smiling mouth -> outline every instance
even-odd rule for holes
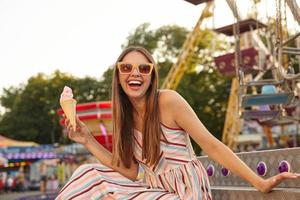
[[[130,87],[140,87],[143,83],[140,81],[129,81],[128,84]]]

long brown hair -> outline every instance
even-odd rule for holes
[[[146,93],[146,108],[143,123],[144,121],[143,127],[142,158],[146,159],[146,163],[153,166],[158,161],[160,152],[160,140],[162,132],[160,124],[160,119],[158,103],[158,74],[156,65],[154,59],[148,51],[142,47],[136,47],[132,46],[125,49],[118,58],[115,64],[113,76],[112,87],[113,127],[113,156],[112,163],[119,165],[121,161],[125,167],[129,168],[133,158],[134,144],[134,140],[133,135],[134,131],[133,106],[119,83],[118,72],[116,65],[119,62],[130,52],[135,51],[142,53],[154,66],[151,77],[151,83]]]

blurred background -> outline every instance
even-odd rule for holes
[[[291,1],[265,0],[235,1],[217,0],[213,1],[155,0],[151,1],[131,0],[126,1],[116,0],[106,1],[84,0],[0,0],[0,168],[0,196],[15,192],[33,191],[56,193],[59,188],[63,186],[77,166],[84,162],[97,162],[83,147],[68,140],[63,126],[64,122],[61,118],[62,112],[59,105],[59,98],[65,84],[70,86],[78,103],[77,114],[89,127],[98,141],[110,150],[112,145],[111,108],[111,87],[113,64],[121,50],[131,45],[140,45],[146,48],[153,54],[158,66],[160,78],[160,89],[174,89],[184,96],[209,131],[236,152],[296,147],[300,145],[299,140],[299,98],[300,94],[299,75],[299,16],[299,0]],[[197,155],[202,155],[201,149],[194,145]],[[274,96],[260,96],[258,100],[255,95],[268,93]],[[183,72],[175,72],[179,68]]]

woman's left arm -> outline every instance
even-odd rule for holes
[[[169,91],[168,98],[169,111],[172,115],[177,125],[185,130],[195,141],[203,150],[209,157],[217,162],[231,171],[235,174],[241,177],[252,184],[257,189],[262,192],[268,192],[282,181],[285,179],[291,179],[299,177],[299,174],[286,172],[274,176],[268,179],[264,179],[256,174],[237,156],[225,145],[213,136],[205,127],[198,118],[195,113],[189,105],[177,92],[173,91]]]

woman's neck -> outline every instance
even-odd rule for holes
[[[133,106],[134,110],[134,114],[136,114],[138,118],[139,118],[143,119],[146,107],[146,98],[142,98],[144,99],[130,99],[131,102]]]

